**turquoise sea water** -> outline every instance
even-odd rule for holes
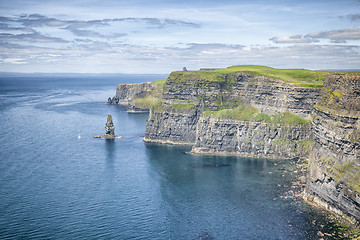
[[[290,169],[294,164],[290,161],[225,157],[194,156],[187,153],[190,147],[149,144],[142,142],[147,114],[126,113],[122,107],[105,105],[107,98],[114,95],[117,83],[142,82],[164,78],[160,76],[123,75],[116,77],[0,77],[0,239],[317,239],[316,235],[324,222],[322,213],[298,201],[283,198],[293,180],[288,173],[284,178],[284,169]],[[126,138],[111,140],[93,139],[93,135],[104,133],[107,113],[112,114],[116,133]]]

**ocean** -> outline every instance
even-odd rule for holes
[[[256,159],[233,157],[196,156],[188,153],[191,147],[143,143],[147,113],[127,113],[122,106],[106,105],[107,98],[115,95],[116,84],[153,81],[167,76],[162,75],[74,76],[0,76],[0,239],[316,239],[318,232],[331,227],[322,211],[309,206],[299,199],[288,196],[292,184],[298,177],[295,161],[271,159]],[[103,134],[108,112],[112,115],[116,134],[125,138],[111,140],[95,139],[92,135]]]

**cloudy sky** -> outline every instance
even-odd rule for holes
[[[242,64],[250,64],[263,65],[280,68],[332,69],[360,69],[360,0],[280,0],[276,1],[266,0],[181,0],[108,0],[104,1],[94,0],[0,0],[0,72],[36,72],[115,73],[168,73],[175,70],[180,70],[185,66],[189,69],[198,69],[204,67],[224,67]]]

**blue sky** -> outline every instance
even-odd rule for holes
[[[337,1],[327,0],[280,1],[250,0],[246,1],[224,0],[220,1],[190,0],[177,1],[173,0],[164,1],[160,0],[151,1],[135,0],[120,1],[110,0],[104,1],[82,0],[64,1],[54,0],[0,0],[0,72],[27,72],[122,73],[167,73],[181,69],[185,66],[189,69],[198,69],[204,67],[224,67],[242,64],[264,65],[279,68],[336,69],[360,69],[360,0],[341,0]]]

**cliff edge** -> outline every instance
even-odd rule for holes
[[[305,196],[306,198],[342,215],[355,222],[360,222],[360,76],[355,74],[334,74],[326,77],[324,83],[321,93],[321,97],[315,106],[313,118],[314,147],[310,153],[307,181]]]

